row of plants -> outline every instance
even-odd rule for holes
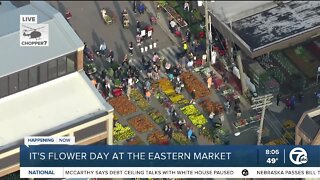
[[[290,61],[282,52],[275,52],[271,54],[271,57],[283,67],[287,72],[290,76],[294,74],[300,74],[298,70]]]
[[[209,114],[212,112],[213,112],[217,115],[221,114],[224,110],[224,109],[223,105],[220,104],[212,101],[208,98],[206,99],[199,104],[206,113]]]
[[[209,142],[213,142],[215,144],[227,144],[228,142],[228,137],[229,133],[226,129],[220,128],[214,128],[208,124],[207,125],[200,129],[200,135],[204,136]]]
[[[153,109],[144,97],[139,91],[138,89],[132,89],[131,92],[130,96],[135,102],[138,107],[142,110],[147,112]]]
[[[144,115],[141,115],[137,116],[129,120],[128,122],[133,128],[140,133],[148,132],[149,131],[155,128],[154,124],[145,116]]]
[[[234,128],[238,128],[243,127],[252,123],[253,123],[257,122],[261,120],[261,115],[255,115],[257,116],[253,116],[246,119],[241,119],[233,122],[233,125],[236,127]]]
[[[119,141],[127,140],[128,139],[129,139],[136,135],[135,134],[131,128],[127,126],[123,126],[123,125],[119,123],[115,123],[115,127],[113,129],[113,134],[114,140]]]
[[[122,116],[126,116],[133,113],[137,111],[137,107],[131,102],[130,101],[127,97],[127,96],[122,95],[122,96],[112,98],[108,100],[108,101],[119,115]]]
[[[156,130],[152,132],[148,135],[147,140],[149,144],[154,145],[168,145],[170,143],[169,140],[168,136],[163,133],[163,132],[159,130]]]
[[[170,79],[163,78],[158,81],[158,86],[165,95],[169,98],[172,103],[181,105],[185,105],[189,103],[189,102],[183,95],[179,94],[177,94],[175,90],[173,85],[172,84],[169,80]]]
[[[201,128],[208,122],[207,120],[201,112],[192,104],[187,106],[186,106],[182,108],[180,108],[180,109],[184,115],[186,115],[192,123],[194,125],[199,128]]]
[[[178,143],[178,144],[183,145],[190,145],[191,143],[191,142],[183,133],[178,131],[174,131],[172,135],[172,139]]]
[[[159,125],[164,124],[166,120],[159,111],[158,111],[154,109],[155,110],[153,110],[148,113],[152,120]]]
[[[194,91],[195,95],[196,100],[197,99],[210,95],[210,91],[208,89],[193,73],[188,71],[189,72],[183,72],[181,75],[181,79],[183,82],[187,91],[190,93],[193,91]]]

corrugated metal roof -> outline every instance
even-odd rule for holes
[[[75,51],[84,46],[81,40],[65,19],[63,15],[56,10],[47,3],[42,1],[32,1],[29,5],[3,12],[0,11],[0,20],[1,24],[0,33],[0,47],[1,53],[0,64],[1,62],[0,71],[0,77],[2,77],[47,61],[55,58]],[[20,47],[20,28],[20,15],[29,15],[37,15],[38,19],[38,23],[49,24],[49,47]]]

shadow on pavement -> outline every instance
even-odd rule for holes
[[[114,59],[118,61],[118,63],[122,63],[123,57],[124,59],[125,54],[121,46],[117,43],[115,43],[115,49],[116,47],[115,52],[115,56],[117,56],[117,59]]]
[[[117,16],[118,20],[116,20],[122,24],[122,19],[121,14],[122,10],[119,4],[119,2],[115,1],[113,1],[115,9],[115,14],[119,15]]]
[[[58,10],[64,15],[66,11],[65,5],[64,7],[63,3],[59,2],[58,2]]]
[[[94,3],[98,11],[99,12],[100,12],[101,8],[98,2],[99,1],[94,1]]]
[[[97,48],[100,44],[101,42],[99,41],[101,41],[97,34],[95,30],[92,30],[92,34],[93,44],[92,46],[93,50],[97,49]]]

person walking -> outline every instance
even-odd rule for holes
[[[212,85],[212,77],[210,74],[207,80],[207,84],[208,90],[210,90]]]
[[[281,99],[281,95],[280,92],[277,96],[277,106],[279,106],[279,103]]]
[[[174,20],[173,18],[169,23],[171,32],[174,33],[175,33],[176,28],[177,24]]]
[[[136,13],[137,8],[137,4],[136,0],[133,0],[133,11],[135,15]]]
[[[191,31],[188,29],[186,32],[186,39],[187,43],[190,43],[191,41]]]
[[[188,1],[187,0],[184,4],[184,10],[189,12],[190,10],[190,5]]]
[[[295,110],[296,99],[297,98],[293,95],[290,100],[291,102],[291,110]]]
[[[130,100],[130,97],[132,88],[129,84],[129,86],[127,86],[127,94],[126,94],[129,100]]]
[[[146,95],[146,99],[149,103],[150,101],[151,94],[150,90],[146,90],[146,94],[145,97]]]
[[[141,25],[140,21],[137,20],[136,22],[137,30],[137,34],[140,34],[141,30]]]
[[[133,43],[131,41],[129,44],[129,52],[132,57],[133,55]]]
[[[303,103],[303,100],[304,96],[302,91],[300,91],[298,95],[299,102],[302,103]]]

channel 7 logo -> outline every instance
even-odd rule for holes
[[[292,163],[296,165],[300,165],[304,164],[308,162],[307,152],[305,151],[306,150],[300,147],[298,147],[293,149],[292,149],[289,154],[289,158]]]

